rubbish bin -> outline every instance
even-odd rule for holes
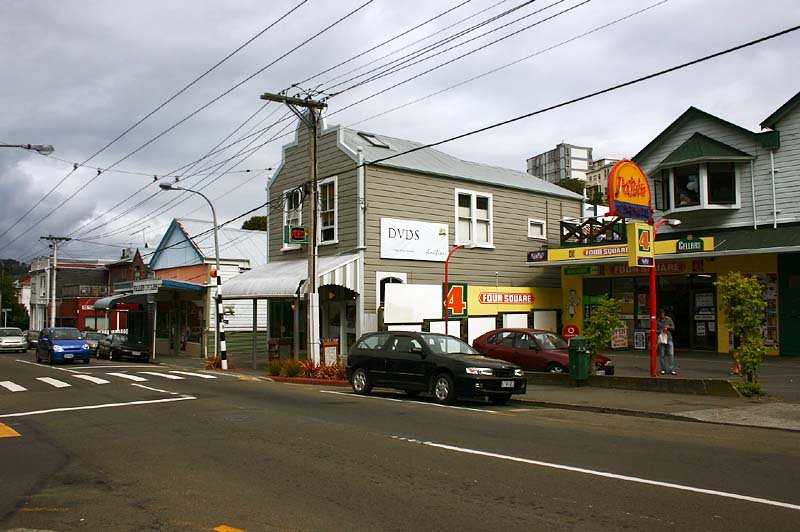
[[[569,356],[569,369],[571,378],[575,380],[578,386],[581,381],[585,381],[588,379],[591,363],[591,355],[589,350],[588,343],[585,337],[578,336],[570,339],[568,352]]]

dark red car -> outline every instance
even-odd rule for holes
[[[560,336],[550,331],[533,329],[504,328],[491,331],[480,336],[473,341],[473,347],[482,354],[486,356],[514,363],[520,366],[526,371],[532,371],[560,373],[569,371],[568,343]],[[595,371],[607,375],[614,375],[614,367],[612,362],[609,358],[602,355],[597,355],[593,358]]]

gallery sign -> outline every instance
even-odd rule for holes
[[[148,279],[146,280],[134,281],[132,287],[132,291],[136,294],[153,294],[157,293],[161,285],[162,281],[161,279]]]
[[[676,248],[676,253],[687,253],[700,252],[705,251],[703,238],[694,238],[690,235],[677,241]]]
[[[609,215],[644,220],[652,219],[651,192],[648,180],[641,168],[631,160],[619,160],[612,169],[609,175],[608,182]]]
[[[396,259],[443,262],[447,259],[449,242],[447,225],[444,224],[386,218],[381,218],[380,257],[386,259]]]

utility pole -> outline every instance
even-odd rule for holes
[[[308,249],[308,273],[307,292],[309,297],[307,330],[308,336],[308,356],[315,362],[320,363],[319,313],[318,278],[317,273],[318,251],[318,202],[317,198],[318,184],[317,146],[319,131],[319,121],[323,110],[328,107],[326,103],[308,98],[291,97],[281,94],[263,93],[260,98],[264,100],[277,102],[286,104],[289,108],[308,128],[309,162],[309,168],[311,185],[308,197],[311,208],[309,230],[311,238]],[[307,109],[309,113],[305,114],[300,109]]]
[[[55,327],[56,319],[56,288],[57,266],[57,260],[58,246],[60,242],[70,241],[72,239],[68,237],[58,237],[51,235],[39,238],[51,241],[51,246],[53,250],[52,269],[51,294],[50,301],[51,306],[50,311],[50,327]]]

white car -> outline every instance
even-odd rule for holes
[[[4,327],[0,329],[0,351],[22,352],[23,353],[27,351],[28,347],[28,343],[21,329],[13,327]]]

